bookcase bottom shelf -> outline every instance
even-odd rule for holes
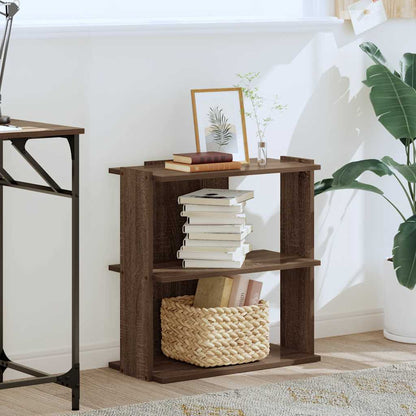
[[[224,375],[282,367],[317,362],[321,359],[318,355],[299,352],[282,349],[279,345],[271,344],[270,355],[263,360],[251,363],[210,368],[201,368],[190,364],[184,363],[162,356],[157,358],[152,374],[152,380],[163,384]],[[110,368],[120,370],[120,361],[109,363]]]

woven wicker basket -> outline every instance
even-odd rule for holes
[[[247,363],[263,359],[269,355],[269,307],[267,302],[262,301],[257,305],[240,307],[198,308],[193,307],[194,296],[183,296],[174,298],[166,298],[162,300],[161,315],[162,341],[162,351],[168,357],[202,367],[212,367]]]

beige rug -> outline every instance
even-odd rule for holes
[[[81,413],[82,416],[278,416],[282,415],[287,416],[317,415],[322,416],[355,416],[359,415],[374,416],[416,416],[416,363],[407,363],[381,368],[306,379],[218,393],[184,397],[182,398],[103,410]]]

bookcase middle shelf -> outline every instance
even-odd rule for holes
[[[158,282],[165,283],[199,279],[199,278],[210,277],[225,275],[232,275],[270,271],[297,269],[318,266],[321,264],[319,260],[304,258],[293,255],[288,255],[273,251],[265,250],[254,250],[248,254],[242,268],[236,269],[183,269],[181,265],[181,261],[173,261],[155,264],[153,268],[153,279]],[[120,265],[110,265],[109,270],[120,273],[122,271]]]

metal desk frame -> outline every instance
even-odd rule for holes
[[[72,190],[62,189],[28,152],[26,148],[27,141],[33,139],[39,140],[39,130],[35,137],[31,137],[29,128],[26,137],[0,139],[0,390],[4,389],[50,383],[55,383],[70,388],[72,392],[72,410],[79,410],[80,392],[79,319],[79,134],[60,135],[58,131],[66,131],[63,126],[43,125],[48,130],[45,134],[45,138],[58,137],[67,140],[70,147],[72,163]],[[11,361],[4,350],[3,337],[3,277],[3,220],[3,190],[4,186],[43,193],[72,199],[72,367],[68,372],[60,374],[49,374]],[[5,140],[10,140],[12,145],[28,163],[42,178],[48,186],[16,181],[3,167],[3,145]],[[3,381],[3,374],[8,369],[13,369],[33,377],[10,381]],[[13,124],[26,124],[31,122],[20,122],[16,120]],[[83,133],[83,130],[73,128],[74,130]]]

